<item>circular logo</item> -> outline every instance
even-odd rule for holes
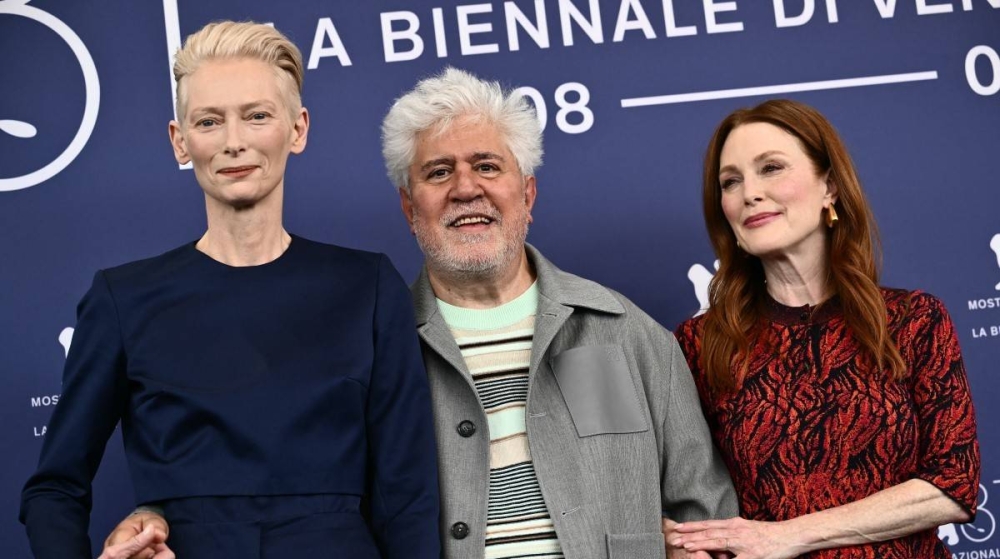
[[[27,5],[30,0],[0,0],[0,15],[6,14],[24,17],[38,22],[55,32],[72,50],[83,72],[86,95],[84,112],[79,128],[69,145],[53,160],[41,168],[22,176],[7,178],[0,177],[0,192],[20,190],[42,183],[62,171],[78,156],[89,139],[96,123],[100,101],[100,86],[97,70],[89,51],[76,33],[58,18],[40,9]],[[14,120],[0,120],[0,131],[19,137],[27,138],[35,135],[36,129],[28,123]]]

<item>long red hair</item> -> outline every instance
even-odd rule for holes
[[[795,136],[819,175],[826,173],[837,189],[836,211],[840,218],[827,237],[829,281],[830,292],[839,297],[847,325],[860,345],[864,356],[880,369],[888,369],[894,378],[903,378],[907,368],[889,332],[886,307],[879,288],[879,269],[881,248],[873,215],[863,192],[852,161],[838,133],[821,113],[795,100],[768,100],[752,108],[737,110],[724,119],[714,133],[706,153],[703,172],[703,211],[707,230],[720,266],[709,287],[710,310],[705,315],[700,360],[712,388],[717,391],[732,390],[746,373],[748,353],[767,298],[764,274],[760,260],[741,251],[722,210],[719,177],[721,151],[730,133],[739,126],[751,123],[769,123]]]

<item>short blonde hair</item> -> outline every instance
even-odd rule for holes
[[[293,118],[301,106],[301,94],[304,77],[304,69],[300,51],[285,35],[270,26],[253,22],[220,21],[211,23],[187,37],[182,48],[178,49],[173,69],[177,92],[176,110],[178,120],[183,122],[185,98],[184,87],[184,78],[195,72],[203,62],[215,59],[249,58],[263,62],[274,68],[281,92],[285,95]]]

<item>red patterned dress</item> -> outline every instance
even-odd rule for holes
[[[735,392],[712,395],[699,362],[703,316],[682,322],[676,334],[694,376],[711,431],[733,477],[743,518],[766,521],[784,520],[851,502],[913,478],[922,479],[941,489],[969,512],[975,511],[980,469],[975,416],[956,334],[943,304],[930,294],[883,289],[891,332],[910,371],[902,382],[865,366],[836,299],[818,307],[787,307],[768,299],[758,341],[753,346],[748,375]],[[801,557],[903,559],[952,557],[931,529],[886,542],[813,552]]]

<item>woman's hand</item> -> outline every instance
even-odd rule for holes
[[[722,552],[736,559],[787,559],[795,557],[806,550],[800,547],[796,540],[796,535],[785,523],[752,521],[737,517],[725,520],[714,520],[687,522],[674,525],[667,536],[667,542],[671,547],[682,548],[690,552]]]
[[[105,548],[98,559],[175,559],[175,555],[165,543],[166,535],[162,530],[156,529],[151,525],[147,525],[142,531],[124,540],[119,539],[125,537],[122,532],[118,532],[118,538],[114,532],[106,542]]]
[[[160,515],[143,510],[139,510],[134,512],[120,522],[104,542],[104,549],[102,555],[97,559],[174,559],[175,555],[165,542],[169,533],[169,527],[165,519]]]
[[[690,551],[680,546],[671,545],[670,542],[678,535],[674,528],[679,524],[667,518],[662,518],[662,529],[665,539],[667,559],[728,559],[732,557],[730,553],[722,552]]]

